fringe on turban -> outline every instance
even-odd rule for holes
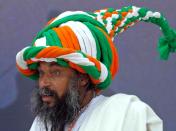
[[[111,8],[104,9],[93,12],[73,11],[67,11],[52,19],[48,23],[36,36],[33,41],[31,46],[25,48],[18,52],[16,56],[16,64],[19,71],[24,75],[33,79],[37,79],[38,77],[37,68],[39,61],[51,62],[55,62],[62,66],[68,66],[82,73],[87,73],[91,79],[92,83],[96,85],[96,88],[101,90],[107,88],[113,78],[117,72],[119,68],[119,62],[118,55],[117,51],[113,42],[114,37],[140,21],[150,22],[159,26],[163,34],[163,37],[159,39],[158,48],[161,58],[166,60],[171,52],[176,52],[176,32],[169,25],[167,21],[161,13],[157,12],[153,12],[146,8],[141,8],[133,6],[129,6],[118,10]]]

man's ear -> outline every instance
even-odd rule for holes
[[[89,81],[89,78],[87,74],[79,74],[78,79],[79,85],[82,87],[88,86],[87,85]]]

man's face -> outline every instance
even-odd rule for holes
[[[40,62],[40,64],[38,68],[39,75],[39,79],[38,84],[39,82],[39,87],[40,89],[44,88],[48,88],[50,90],[55,92],[57,96],[57,97],[62,98],[67,91],[68,90],[68,86],[70,82],[70,78],[71,80],[76,74],[74,70],[70,68],[62,67],[55,63]],[[42,94],[42,101],[48,104],[49,107],[54,106],[54,105],[56,101],[55,97],[52,95],[46,95]]]
[[[73,69],[59,66],[55,63],[52,63],[40,62],[38,69],[39,74],[39,78],[38,82],[39,86],[36,91],[35,89],[34,91],[31,100],[32,107],[33,113],[34,113],[41,118],[41,119],[45,124],[46,127],[49,121],[50,122],[51,126],[54,130],[61,129],[65,126],[64,125],[69,123],[73,121],[78,113],[80,109],[80,97],[78,79],[78,75]]]

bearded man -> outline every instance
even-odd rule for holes
[[[160,40],[158,48],[162,59],[167,59],[170,52],[176,52],[176,41],[175,43],[176,34],[174,30],[170,28],[165,18],[158,12],[153,12],[145,8],[141,8],[133,6],[129,6],[118,10],[111,8],[99,10],[92,13],[90,12],[76,11],[67,11],[52,19],[48,23],[37,35],[33,40],[32,45],[21,50],[16,56],[17,68],[22,74],[32,79],[38,80],[38,87],[34,90],[31,101],[32,101],[32,109],[36,116],[31,128],[30,131],[130,131],[163,131],[162,121],[147,104],[143,102],[137,97],[133,95],[121,94],[116,94],[110,97],[101,96],[101,91],[108,87],[117,72],[119,68],[119,63],[117,51],[113,42],[115,35],[121,33],[136,23],[140,21],[150,22],[158,25],[162,31],[164,35]]]

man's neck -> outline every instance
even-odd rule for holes
[[[91,90],[86,91],[85,95],[82,97],[82,100],[80,104],[81,105],[81,109],[88,105],[90,102],[95,96],[95,91],[93,89]]]

